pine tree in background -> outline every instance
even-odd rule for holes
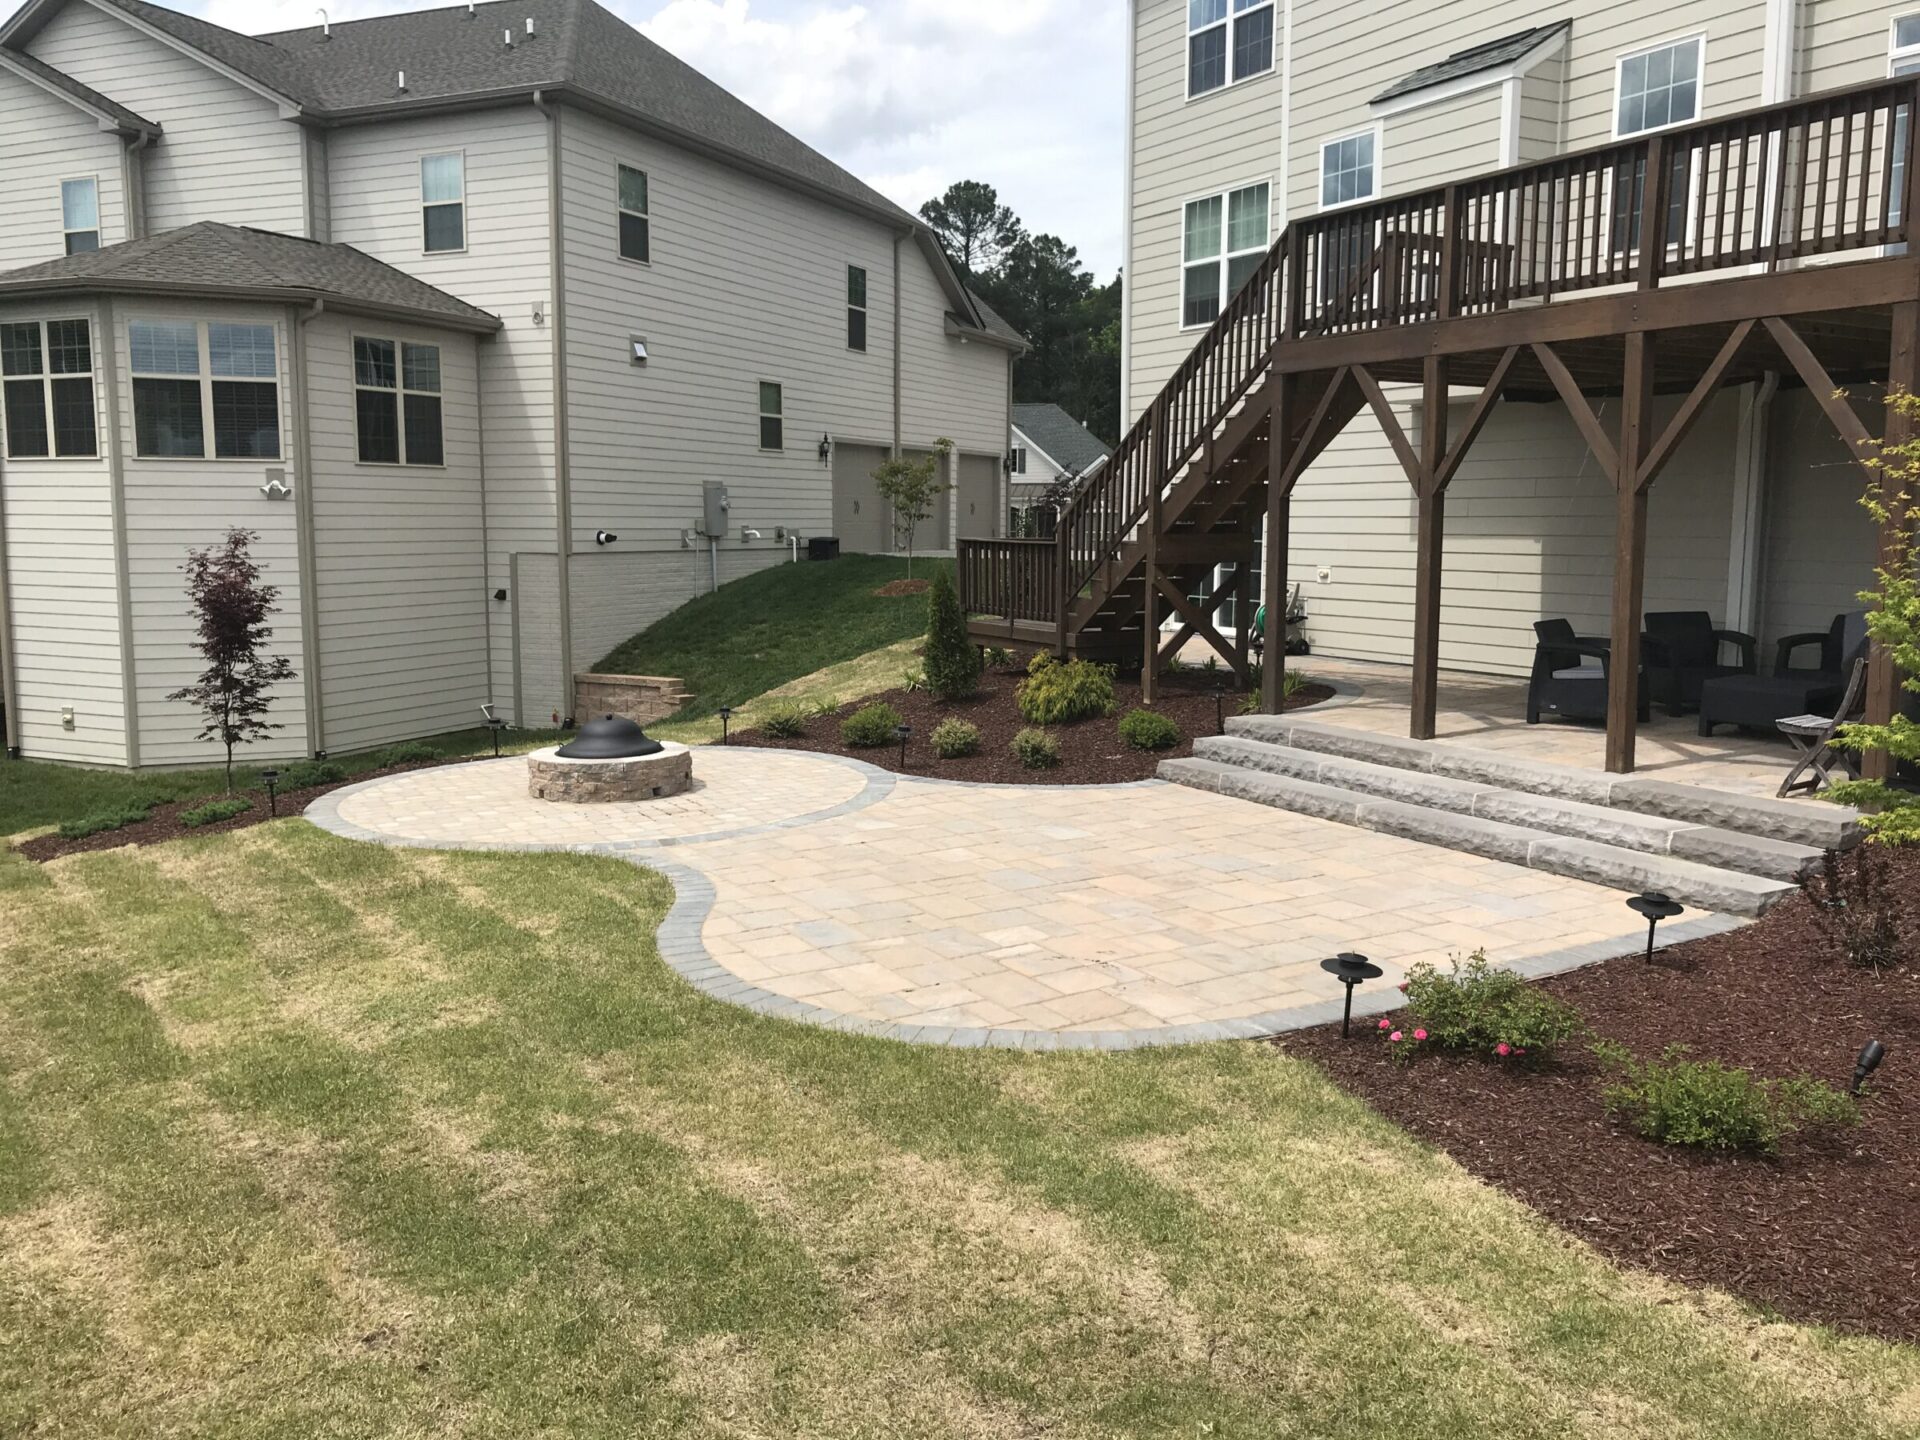
[[[962,699],[976,693],[982,669],[982,656],[971,642],[953,583],[947,570],[942,567],[932,578],[929,599],[929,625],[924,661],[924,671],[930,693],[942,700]]]
[[[224,745],[227,792],[233,792],[234,749],[283,726],[266,721],[271,686],[294,678],[295,671],[287,658],[260,653],[273,634],[266,618],[277,611],[278,587],[262,584],[260,567],[250,557],[251,531],[231,529],[221,544],[203,550],[189,549],[186,566],[188,596],[198,621],[195,646],[208,665],[195,683],[167,696],[170,701],[190,701],[200,709],[204,726],[197,738]]]

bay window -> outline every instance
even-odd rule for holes
[[[358,458],[362,463],[425,466],[439,466],[445,464],[440,347],[433,345],[357,336],[354,340],[355,402]]]
[[[280,412],[277,378],[277,331],[273,325],[155,320],[130,322],[128,329],[134,407],[136,454],[144,458],[208,458],[208,436],[212,436],[212,459],[277,459],[281,457]]]

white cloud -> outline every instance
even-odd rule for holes
[[[910,210],[961,178],[991,183],[1032,229],[1062,235],[1104,279],[1119,265],[1126,7],[1115,0],[789,0],[602,0],[652,38]],[[257,34],[315,24],[315,0],[174,0],[178,7],[234,29]],[[437,0],[336,0],[326,8],[335,22],[429,5]],[[17,8],[16,0],[0,0],[0,17]]]

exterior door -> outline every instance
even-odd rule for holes
[[[1001,535],[1005,521],[1000,512],[1001,457],[966,454],[959,456],[957,494],[958,539],[990,539]]]
[[[887,457],[889,452],[881,447],[837,442],[833,450],[833,528],[844,553],[888,554],[894,549],[888,507],[877,492],[872,473]]]

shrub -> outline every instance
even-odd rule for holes
[[[984,655],[984,663],[986,667],[996,669],[1009,669],[1015,665],[1015,657],[1011,651],[1003,647],[988,647]]]
[[[977,690],[982,668],[981,655],[969,638],[966,624],[950,574],[944,567],[934,573],[929,596],[929,625],[924,656],[926,680],[932,695],[944,700],[966,698]]]
[[[1809,1125],[1852,1125],[1858,1123],[1858,1109],[1848,1096],[1821,1082],[1806,1078],[1764,1079],[1743,1068],[1686,1059],[1686,1046],[1671,1046],[1658,1061],[1641,1061],[1619,1045],[1597,1044],[1594,1051],[1619,1077],[1603,1094],[1608,1110],[1626,1120],[1639,1135],[1661,1144],[1713,1150],[1774,1154],[1783,1137]]]
[[[1833,850],[1823,854],[1820,873],[1806,887],[1818,929],[1854,963],[1876,969],[1898,959],[1899,939],[1888,866],[1883,846],[1865,845],[1857,850],[1849,863]]]
[[[804,735],[811,716],[807,708],[795,701],[781,701],[770,704],[762,715],[759,727],[763,734],[771,738],[790,739]]]
[[[179,818],[182,825],[189,828],[198,828],[230,819],[253,809],[252,802],[240,797],[213,800],[196,808],[183,811]]]
[[[1060,749],[1057,740],[1043,729],[1027,728],[1017,733],[1010,747],[1022,767],[1028,770],[1042,770],[1054,768],[1060,763]]]
[[[1402,1055],[1413,1053],[1423,1043],[1442,1049],[1512,1058],[1542,1058],[1584,1031],[1578,1012],[1561,1000],[1525,982],[1512,972],[1491,966],[1484,951],[1478,951],[1463,964],[1456,958],[1445,975],[1431,964],[1417,964],[1408,971],[1405,987],[1409,1020],[1393,1033],[1411,1038],[1396,1042]]]
[[[349,777],[345,768],[334,761],[303,760],[288,764],[281,768],[280,789],[291,791],[344,782]]]
[[[883,703],[875,703],[863,707],[845,720],[842,725],[843,742],[854,748],[875,748],[894,743],[896,729],[902,722],[900,714],[892,707]]]
[[[1143,751],[1157,751],[1171,748],[1179,743],[1181,736],[1178,726],[1167,716],[1144,709],[1134,709],[1119,722],[1119,735],[1130,748]]]
[[[949,717],[941,722],[932,732],[931,741],[936,755],[942,759],[955,759],[977,754],[981,738],[979,728],[971,722],[955,717]]]
[[[1071,723],[1112,713],[1115,704],[1113,674],[1109,668],[1081,659],[1061,664],[1049,656],[1037,656],[1017,694],[1022,717],[1035,726]]]
[[[377,755],[374,762],[376,768],[384,769],[407,764],[439,760],[443,757],[433,747],[421,742],[408,742],[385,749]]]
[[[145,820],[148,816],[151,806],[142,804],[130,803],[116,809],[94,813],[64,822],[59,826],[59,836],[69,839],[80,839],[125,828]]]
[[[810,716],[814,718],[825,718],[835,715],[841,707],[837,697],[824,697],[809,706]]]
[[[909,693],[924,692],[929,688],[925,670],[909,667],[902,672],[902,688]]]
[[[1261,662],[1249,665],[1249,691],[1242,699],[1239,708],[1240,715],[1261,713],[1263,709],[1263,677],[1264,667]],[[1310,676],[1303,671],[1290,667],[1283,671],[1281,685],[1283,700],[1292,698],[1313,682]]]

